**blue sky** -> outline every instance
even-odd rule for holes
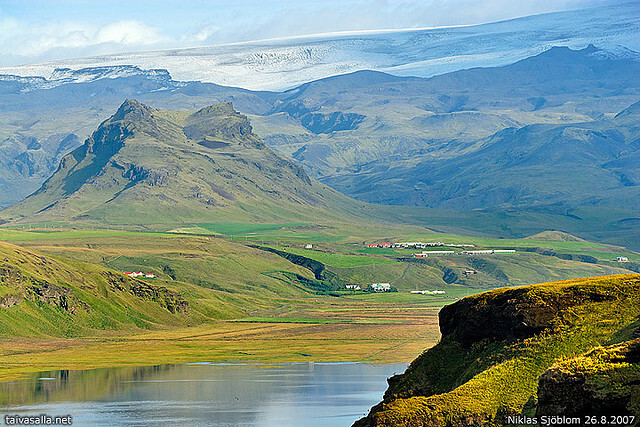
[[[398,28],[413,28],[480,23],[545,12],[588,7],[607,0],[337,0],[245,0],[227,1],[147,0],[137,1],[108,0],[0,0],[0,66],[26,64],[58,59],[126,52],[212,45],[262,39],[333,32]]]

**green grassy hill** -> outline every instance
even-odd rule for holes
[[[373,408],[368,416],[357,422],[355,426],[502,426],[512,424],[507,417],[519,415],[535,416],[537,407],[539,415],[564,415],[560,413],[550,414],[550,408],[557,407],[572,396],[561,393],[551,396],[548,390],[555,385],[549,379],[554,373],[544,373],[557,362],[553,372],[588,372],[588,381],[601,389],[590,396],[601,405],[590,407],[594,414],[622,415],[631,412],[640,417],[635,399],[638,389],[630,389],[632,383],[621,381],[628,372],[637,375],[637,359],[633,359],[633,352],[617,357],[614,352],[627,353],[619,347],[582,354],[600,346],[625,342],[637,337],[640,330],[640,275],[621,275],[541,284],[513,289],[501,289],[465,298],[442,309],[439,316],[442,340],[413,362],[404,374],[391,378],[383,402]],[[607,403],[606,395],[617,394],[620,399]],[[566,373],[566,386],[571,387],[570,374]],[[575,388],[588,394],[590,389]]]
[[[240,314],[240,310],[232,304],[208,295],[207,292],[185,284],[170,284],[164,281],[147,281],[131,278],[109,269],[78,261],[62,261],[41,255],[10,244],[0,242],[0,335],[15,337],[23,336],[38,337],[62,336],[67,337],[102,334],[108,331],[126,331],[198,324],[209,318],[220,316],[223,311],[227,315]],[[186,299],[183,294],[191,296]]]

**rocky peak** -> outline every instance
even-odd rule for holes
[[[243,116],[233,108],[233,104],[230,102],[224,102],[205,107],[195,112],[191,117],[216,116]]]
[[[141,103],[136,100],[130,99],[126,99],[116,112],[111,118],[110,120],[114,121],[125,120],[130,121],[134,121],[148,120],[152,118],[153,114],[153,109]]]
[[[199,110],[187,118],[184,130],[185,135],[190,139],[195,140],[205,140],[209,137],[210,138],[245,142],[252,141],[256,147],[261,145],[257,136],[253,134],[253,130],[247,117],[235,110],[231,102],[225,102],[206,107]]]

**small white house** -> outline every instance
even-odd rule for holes
[[[616,261],[619,262],[629,262],[628,257],[620,256],[616,258]]]
[[[347,290],[361,290],[361,287],[359,285],[353,284],[347,284],[345,286]]]
[[[306,244],[305,247],[305,249],[313,249],[313,245],[311,244]]]
[[[140,277],[144,275],[144,273],[139,271],[135,272],[127,272],[123,273],[131,277]]]

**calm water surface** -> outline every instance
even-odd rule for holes
[[[113,368],[84,371],[58,371],[43,373],[31,379],[0,384],[1,425],[6,414],[33,415],[46,414],[55,416],[72,415],[74,426],[142,426],[153,425],[204,426],[348,426],[367,413],[370,407],[380,401],[387,386],[386,380],[389,376],[405,371],[406,364],[373,365],[364,363],[312,363],[251,365],[194,364],[128,368]]]

